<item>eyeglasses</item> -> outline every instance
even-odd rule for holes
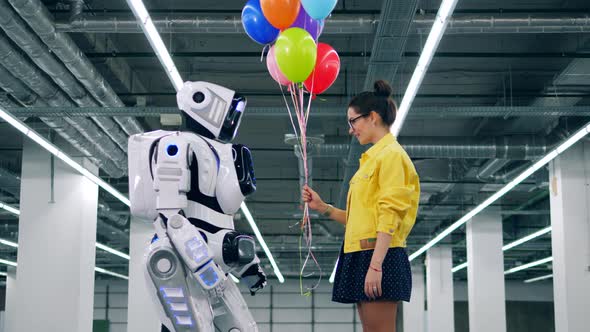
[[[354,130],[354,123],[358,120],[363,117],[369,116],[369,114],[363,114],[356,117],[352,118],[348,120],[349,127]]]

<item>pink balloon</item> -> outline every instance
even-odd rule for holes
[[[280,70],[278,65],[276,61],[275,52],[275,46],[273,45],[267,55],[267,68],[272,78],[277,82],[282,85],[287,86],[291,84],[291,83]]]

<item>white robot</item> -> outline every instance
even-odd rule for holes
[[[208,82],[186,82],[177,95],[178,106],[182,112],[188,131],[155,131],[131,136],[129,140],[129,185],[132,215],[154,223],[155,235],[145,254],[146,276],[148,286],[160,313],[162,324],[171,332],[210,332],[214,331],[229,332],[259,331],[239,290],[228,274],[232,273],[247,284],[252,295],[266,285],[266,276],[260,267],[253,238],[234,231],[233,217],[246,197],[256,189],[250,152],[245,146],[229,144],[237,132],[246,104],[245,98],[226,88]]]

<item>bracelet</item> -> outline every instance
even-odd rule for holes
[[[330,216],[333,210],[333,206],[330,204],[328,204],[326,209],[322,214],[327,217],[331,217]]]
[[[370,265],[369,267],[371,267],[369,268],[377,272],[382,272],[382,269],[377,269]]]

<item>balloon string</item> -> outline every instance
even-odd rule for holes
[[[263,48],[261,53],[260,62],[263,62],[264,57],[265,53],[265,52],[268,48],[269,52],[271,47],[272,47],[271,44],[266,44]]]

